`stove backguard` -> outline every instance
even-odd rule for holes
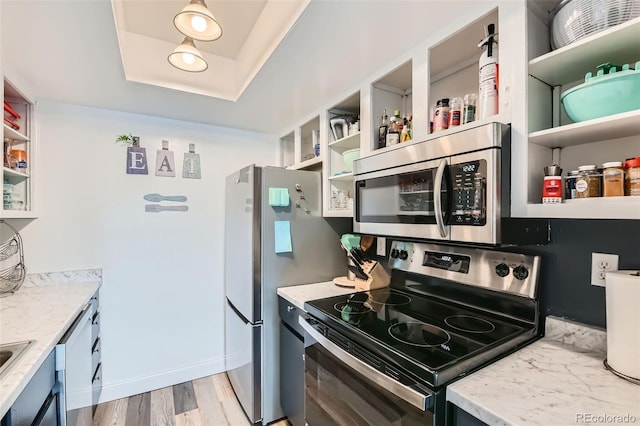
[[[437,298],[466,307],[470,307],[532,325],[537,328],[539,322],[538,281],[540,257],[493,250],[398,241],[392,241],[389,262],[391,272],[391,287]]]

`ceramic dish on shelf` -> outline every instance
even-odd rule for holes
[[[358,148],[354,148],[356,149],[351,149],[343,152],[342,155],[346,167],[349,172],[353,172],[353,161],[360,158],[360,149]]]
[[[574,122],[579,122],[599,118],[606,116],[640,109],[640,60],[635,65],[635,70],[628,64],[621,66],[607,64],[599,65],[596,77],[590,72],[586,74],[584,83],[562,93],[561,100],[567,114]]]

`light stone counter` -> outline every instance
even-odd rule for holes
[[[546,337],[452,384],[447,387],[447,400],[489,425],[559,425],[640,423],[640,386],[624,380],[604,369],[603,364],[606,348],[606,337],[605,332],[547,317]]]
[[[306,301],[323,298],[347,294],[354,292],[354,288],[336,286],[331,280],[327,282],[325,282],[277,288],[277,294],[293,304],[298,308],[304,310],[304,304]]]
[[[5,373],[0,381],[0,419],[7,412],[43,362],[50,353],[85,305],[100,286],[100,280],[70,285],[30,286],[23,286],[15,294],[0,298],[0,344],[31,340],[35,340]]]

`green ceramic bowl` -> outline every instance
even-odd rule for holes
[[[579,122],[630,111],[640,109],[640,60],[635,65],[635,70],[631,69],[627,63],[618,71],[616,67],[611,67],[606,74],[604,69],[599,69],[595,77],[590,73],[586,74],[584,83],[566,91],[561,94],[561,101],[568,116],[575,122]]]
[[[343,152],[342,156],[345,163],[345,165],[348,171],[353,171],[353,161],[360,158],[360,150],[361,149],[358,148],[349,150]]]

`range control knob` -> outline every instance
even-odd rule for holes
[[[510,271],[510,269],[508,265],[504,263],[500,263],[495,267],[495,271],[497,275],[501,277],[505,277],[509,275]]]
[[[527,278],[529,274],[529,272],[527,268],[521,265],[514,268],[513,273],[514,277],[520,280],[523,280]]]
[[[408,252],[405,250],[400,250],[399,254],[399,258],[402,260],[406,260],[408,257]]]
[[[391,250],[390,254],[391,258],[395,258],[394,259],[398,257],[399,255],[399,251],[395,248]]]

